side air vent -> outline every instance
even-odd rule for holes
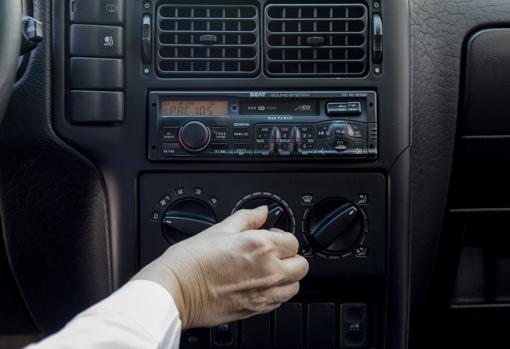
[[[243,76],[255,74],[259,69],[258,58],[258,7],[247,5],[189,5],[163,4],[158,7],[156,31],[156,73],[162,77],[189,76],[201,77],[206,76]]]
[[[368,67],[367,34],[367,7],[361,4],[322,4],[310,5],[275,4],[265,7],[266,32],[265,37],[266,73],[271,76],[304,77],[357,77],[365,75]]]

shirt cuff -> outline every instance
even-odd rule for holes
[[[157,283],[146,280],[135,280],[130,281],[112,295],[78,316],[87,316],[87,313],[108,312],[113,312],[135,323],[161,345],[179,342],[181,330],[181,323],[177,307],[170,293],[163,287]]]

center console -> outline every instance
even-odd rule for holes
[[[105,263],[113,290],[129,280],[138,270],[156,258],[170,246],[192,236],[241,209],[267,205],[270,213],[263,228],[279,228],[295,235],[299,242],[299,253],[309,260],[310,272],[302,282],[299,294],[274,312],[212,328],[184,331],[181,341],[181,348],[241,348],[295,349],[404,348],[407,322],[408,266],[409,104],[408,13],[406,0],[362,0],[347,2],[323,1],[319,3],[255,0],[232,1],[110,0],[108,4],[91,6],[89,0],[55,0],[53,31],[55,98],[54,130],[61,139],[84,155],[100,172],[108,202],[104,215],[108,222],[107,241],[108,259]]]

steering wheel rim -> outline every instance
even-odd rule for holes
[[[21,0],[1,0],[0,3],[0,125],[3,120],[5,111],[11,94],[16,73],[19,55],[21,39],[21,30],[20,26],[21,12]]]

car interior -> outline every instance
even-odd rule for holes
[[[74,316],[112,293],[171,246],[212,226],[238,210],[267,204],[269,212],[264,228],[277,228],[294,234],[311,268],[296,296],[273,312],[211,328],[182,331],[181,348],[308,349],[504,348],[510,346],[510,215],[510,100],[510,1],[500,0],[0,0],[0,348],[19,348],[59,331]]]

